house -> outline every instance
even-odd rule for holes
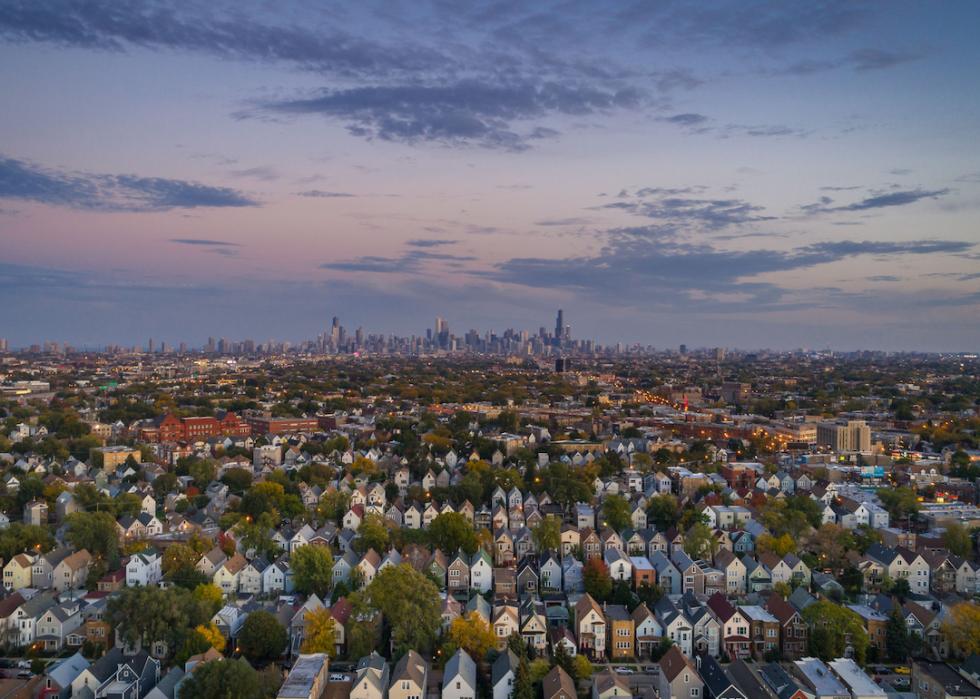
[[[373,650],[370,655],[362,657],[358,662],[355,676],[350,693],[350,699],[387,699],[388,689],[390,681],[390,666],[386,659]]]
[[[629,557],[620,549],[614,548],[607,548],[603,555],[604,561],[609,570],[610,575],[614,581],[630,581],[632,576],[632,564]]]
[[[767,600],[764,606],[779,622],[779,636],[782,655],[786,660],[794,660],[802,657],[806,653],[809,628],[796,608],[777,594],[771,594]]]
[[[501,651],[506,648],[510,636],[520,632],[520,626],[517,608],[509,604],[496,606],[493,611],[493,617],[491,622],[491,626],[497,641],[497,649]],[[478,597],[474,599],[483,599]]]
[[[607,622],[601,608],[598,604],[587,592],[575,603],[575,629],[580,651],[585,652],[595,659],[605,658]]]
[[[537,655],[546,652],[547,642],[547,632],[548,624],[543,603],[533,598],[528,598],[522,602],[519,612],[520,624],[520,635],[528,647],[532,648]]]
[[[24,588],[32,586],[32,570],[36,557],[32,555],[23,553],[13,556],[3,569],[3,586],[8,591],[18,590]]]
[[[490,556],[483,548],[479,548],[473,555],[469,562],[469,571],[470,587],[482,594],[486,593],[491,589],[493,581],[493,562]]]
[[[313,654],[301,654],[295,661],[277,695],[281,699],[317,699],[325,693],[327,681],[328,665],[328,656],[322,652]]]
[[[748,657],[751,652],[749,634],[749,623],[745,616],[736,608],[721,594],[715,593],[707,601],[707,605],[722,627],[722,642],[723,650],[731,659],[743,659]]]
[[[692,655],[693,639],[693,629],[691,623],[681,611],[665,596],[656,603],[654,610],[657,618],[663,629],[663,638],[668,639],[687,656]]]
[[[827,663],[832,671],[855,699],[884,699],[886,692],[871,679],[857,664],[852,658],[838,658]]]
[[[706,696],[709,699],[756,699],[747,695],[742,689],[738,687],[719,662],[709,654],[702,654],[695,657],[695,665],[704,683]]]
[[[749,634],[751,651],[756,660],[762,660],[766,655],[776,653],[780,648],[779,638],[780,626],[778,619],[761,606],[753,605],[746,605],[738,608],[749,624]]]
[[[655,616],[642,602],[631,614],[634,625],[635,648],[637,657],[649,656],[659,644],[663,636],[663,628]]]
[[[911,592],[918,595],[927,595],[930,587],[930,568],[928,562],[919,554],[903,547],[889,548],[879,544],[873,544],[867,549],[865,556],[869,559],[877,562],[884,566],[891,580],[908,579]]]
[[[715,566],[723,572],[725,576],[725,595],[731,597],[744,595],[746,591],[746,569],[745,565],[739,557],[735,556],[733,552],[723,548],[715,557]]]
[[[89,573],[92,557],[86,549],[81,549],[61,560],[52,572],[53,588],[60,592],[71,589],[75,589],[84,587]]]
[[[162,578],[161,556],[154,551],[148,551],[132,555],[126,565],[126,586],[130,587],[137,586],[156,585]]]
[[[615,698],[624,699],[632,699],[632,694],[629,683],[626,678],[616,673],[611,668],[607,668],[593,676],[591,699],[611,699]]]
[[[631,658],[635,656],[635,624],[632,617],[626,607],[622,605],[606,605],[605,610],[609,641],[609,654],[611,660],[626,658]]]
[[[570,675],[560,666],[556,664],[542,680],[542,699],[577,699],[577,693],[575,684]]]
[[[511,699],[513,693],[514,683],[520,660],[509,648],[498,655],[491,668],[491,677],[492,699]],[[364,697],[356,697],[352,695],[351,699],[372,699]]]
[[[980,699],[980,688],[968,680],[954,668],[946,663],[930,661],[923,659],[917,659],[912,662],[910,685],[916,689],[918,699]]]
[[[459,649],[447,662],[444,669],[443,678],[442,699],[476,699],[476,664],[465,650]]]
[[[704,683],[691,660],[676,646],[672,646],[659,661],[660,670],[657,687],[660,699],[690,699],[704,696]]]
[[[224,561],[217,569],[212,577],[213,583],[222,590],[223,593],[227,595],[233,594],[237,591],[239,584],[239,576],[247,564],[247,561],[243,555],[236,552],[233,556]]]
[[[52,663],[45,669],[42,687],[44,697],[57,697],[61,699],[68,699],[71,695],[71,686],[73,681],[91,665],[81,654],[77,653],[63,660]]]
[[[851,695],[848,690],[830,670],[822,660],[812,657],[808,657],[794,662],[792,666],[797,675],[818,699],[851,699]]]
[[[780,699],[814,699],[812,692],[808,691],[801,683],[796,680],[780,665],[776,663],[769,663],[761,667],[757,666],[759,675],[770,692]]]
[[[409,650],[402,657],[395,666],[391,674],[391,682],[388,693],[388,699],[426,699],[428,682],[429,665],[415,650]]]
[[[169,671],[145,697],[144,699],[175,699],[178,685],[181,683],[185,675],[185,671],[178,667],[174,667]]]
[[[36,642],[42,644],[43,649],[47,652],[56,652],[61,650],[69,634],[79,627],[82,622],[79,603],[75,601],[50,607],[36,619],[36,631],[35,636]]]
[[[159,682],[160,662],[144,651],[126,657],[120,648],[114,647],[97,661],[77,676],[72,685],[72,697],[106,697],[117,698],[143,697]]]

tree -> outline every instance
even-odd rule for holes
[[[560,548],[561,538],[561,522],[559,518],[550,515],[543,518],[532,530],[532,537],[537,551],[556,550]]]
[[[916,491],[911,488],[907,487],[899,487],[895,488],[879,488],[876,493],[883,506],[888,510],[891,520],[894,523],[913,517],[918,513],[919,508]]]
[[[213,622],[206,625],[202,624],[195,627],[195,632],[207,643],[209,647],[212,647],[219,652],[223,652],[226,645],[226,640],[224,636]]]
[[[685,533],[683,547],[685,552],[694,559],[707,559],[712,558],[719,545],[710,527],[702,522],[697,522]]]
[[[618,532],[628,527],[631,522],[631,512],[629,502],[623,497],[619,495],[609,495],[603,501],[601,511],[604,523],[613,529]]]
[[[496,638],[492,628],[480,615],[474,612],[469,612],[464,616],[454,619],[449,630],[449,636],[451,641],[456,647],[464,650],[477,662],[482,661],[490,650],[495,647]]]
[[[853,548],[854,542],[850,532],[836,524],[828,523],[821,526],[810,536],[807,547],[819,559],[822,566],[837,570],[843,567],[845,554],[849,548]]]
[[[849,641],[854,650],[854,657],[860,665],[864,663],[869,640],[860,616],[848,608],[826,600],[821,600],[806,607],[802,614],[811,631],[811,653],[825,661],[844,656],[846,647]]]
[[[601,558],[591,558],[583,567],[583,580],[585,591],[598,601],[604,601],[608,599],[612,591],[612,581],[608,567]]]
[[[895,663],[903,663],[907,661],[912,651],[911,635],[905,620],[902,616],[900,605],[894,604],[886,625],[886,640],[885,645],[889,660]]]
[[[593,667],[591,663],[584,654],[577,654],[573,661],[573,666],[575,671],[573,676],[579,680],[589,680],[593,673]]]
[[[658,531],[664,531],[678,524],[680,516],[680,506],[677,498],[669,494],[663,494],[651,497],[647,509],[648,521],[655,526]]]
[[[954,651],[962,657],[980,653],[980,604],[970,601],[957,604],[951,608],[949,614],[942,627],[945,637]]]
[[[893,581],[888,590],[890,594],[898,598],[903,603],[911,593],[911,587],[907,578],[900,578]]]
[[[455,512],[445,512],[436,516],[429,525],[428,534],[429,539],[433,546],[451,555],[460,549],[471,555],[476,552],[477,546],[476,534],[473,527],[463,514]]]
[[[322,496],[317,507],[317,515],[325,520],[338,522],[349,509],[350,496],[345,493],[335,490],[330,490]]]
[[[207,623],[213,613],[209,607],[184,588],[162,588],[155,586],[126,587],[108,600],[107,621],[115,627],[124,641],[131,644],[141,643],[147,646],[158,641],[166,642],[170,649],[176,648],[197,625]]]
[[[265,513],[271,514],[274,519],[278,519],[283,507],[286,495],[282,485],[271,481],[263,481],[252,486],[243,496],[239,506],[239,511],[255,520]]]
[[[365,601],[369,607],[381,612],[391,627],[391,637],[397,655],[411,648],[422,651],[431,647],[438,634],[441,623],[441,603],[438,588],[428,577],[406,564],[387,567],[379,572],[364,591]]]
[[[269,686],[268,681],[263,678],[264,673],[258,673],[245,659],[233,659],[229,660],[217,660],[197,665],[187,679],[181,684],[179,693],[180,699],[266,699],[275,695],[275,688]]]
[[[949,552],[963,558],[970,558],[973,548],[971,537],[969,532],[960,522],[952,521],[945,525],[945,531],[943,535],[943,541],[944,545]]]
[[[530,672],[529,662],[526,656],[522,655],[519,662],[515,675],[512,699],[535,699],[535,694]]]
[[[324,600],[331,587],[334,562],[329,548],[325,546],[311,545],[305,545],[295,549],[290,557],[290,566],[293,572],[295,589],[304,594],[315,594]]]
[[[385,518],[375,513],[367,513],[357,530],[359,537],[356,541],[361,550],[365,551],[372,549],[383,554],[387,549],[389,538],[389,531],[387,527]]]
[[[305,625],[303,642],[301,648],[301,653],[322,653],[333,654],[336,647],[336,623],[328,608],[322,607],[308,612],[304,616]]]
[[[210,583],[204,583],[196,586],[193,590],[193,598],[203,605],[208,611],[208,617],[213,616],[221,607],[223,603],[224,597],[223,593],[219,587]]]
[[[760,554],[770,552],[781,558],[790,553],[795,553],[797,548],[796,542],[788,533],[781,536],[777,537],[764,533],[759,536],[756,542],[756,551]]]
[[[70,513],[66,518],[66,537],[75,549],[86,549],[95,557],[106,561],[111,568],[115,568],[118,564],[119,558],[119,536],[115,518],[108,512],[83,512]]]
[[[237,641],[239,650],[252,664],[264,664],[279,657],[285,649],[288,639],[286,630],[273,614],[264,610],[257,610],[249,614],[241,628]]]

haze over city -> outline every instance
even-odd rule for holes
[[[553,327],[556,308],[564,308],[576,338],[660,346],[974,351],[980,343],[980,92],[977,88],[979,5],[972,2],[916,3],[515,3],[369,2],[350,4],[35,2],[0,3],[0,333],[15,347],[56,339],[82,346],[145,344],[147,338],[204,345],[208,337],[307,339],[325,331],[333,315],[373,333],[424,334],[438,314],[457,332]]]

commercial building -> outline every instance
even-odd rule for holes
[[[817,425],[817,445],[828,447],[837,453],[871,452],[871,436],[870,427],[861,419],[844,423],[834,422],[825,422]]]

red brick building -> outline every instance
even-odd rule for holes
[[[218,436],[248,436],[251,432],[250,425],[239,418],[234,413],[228,412],[220,417],[179,417],[169,414],[161,418],[152,425],[141,429],[141,438],[151,441],[168,442],[202,440]]]

